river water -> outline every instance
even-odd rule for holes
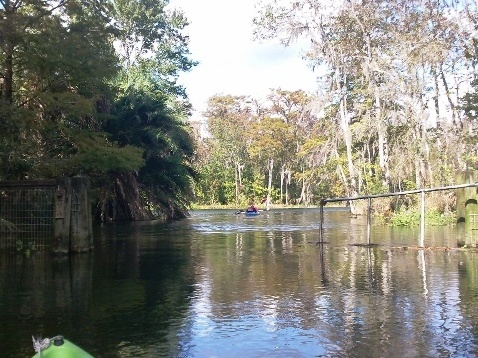
[[[95,249],[92,253],[63,257],[53,257],[44,253],[22,254],[0,253],[0,357],[30,357],[34,354],[30,336],[50,337],[61,334],[97,357],[456,357],[478,357],[478,254],[455,250],[458,234],[455,228],[427,227],[425,244],[439,249],[418,250],[419,229],[394,229],[383,226],[373,226],[371,241],[374,245],[367,246],[365,218],[351,218],[346,210],[330,209],[325,211],[324,244],[317,245],[319,212],[315,209],[288,209],[263,212],[258,217],[246,217],[229,210],[192,211],[190,218],[172,223],[110,224],[95,228]]]

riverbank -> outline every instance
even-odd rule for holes
[[[221,205],[206,205],[192,204],[190,210],[218,210],[222,209],[229,210],[227,209],[233,210],[237,210],[246,208],[249,205],[245,204],[241,204],[237,205],[233,204]],[[311,209],[320,207],[317,205],[295,205],[275,204],[271,204],[269,209],[306,209],[311,208]],[[345,207],[345,205],[340,205],[340,203],[332,204],[326,206],[328,207]],[[266,210],[266,205],[262,204],[256,204],[260,210]]]

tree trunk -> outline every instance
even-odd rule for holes
[[[453,124],[457,124],[456,114],[455,105],[451,97],[449,87],[443,70],[443,66],[444,65],[440,64],[440,74],[444,88],[445,88],[445,92],[451,112]]]
[[[281,167],[280,180],[280,195],[282,205],[284,202],[284,198],[283,194],[284,190],[283,190],[285,178],[285,171],[284,166]]]
[[[348,182],[346,186],[349,196],[356,196],[357,194],[355,172],[353,161],[352,152],[352,137],[350,129],[349,120],[350,120],[348,111],[346,107],[346,98],[344,95],[340,102],[340,116],[341,122],[340,122],[342,130],[343,138],[346,147],[347,165],[348,163],[349,178]]]
[[[386,127],[382,120],[381,103],[379,91],[379,87],[376,87],[375,92],[376,109],[377,131],[378,135],[379,163],[382,173],[382,185],[388,188],[390,183],[390,172],[388,164],[388,148],[386,131]]]
[[[289,168],[287,171],[286,187],[285,200],[286,198],[285,204],[288,205],[289,203],[289,188],[291,181],[291,171]]]
[[[5,62],[5,72],[4,81],[3,98],[7,103],[12,104],[13,102],[13,46],[7,44],[7,48]]]
[[[271,201],[272,185],[272,177],[273,171],[274,159],[270,158],[268,164],[268,187],[266,203],[266,210],[269,210],[270,208]]]
[[[302,202],[306,203],[306,183],[305,178],[303,178],[301,179],[302,183],[301,187],[301,193],[300,197],[298,201],[298,204],[301,204]]]
[[[347,179],[343,168],[339,160],[339,155],[336,149],[334,152],[337,159],[337,171],[339,175],[339,176],[343,183],[345,188],[347,187]]]
[[[240,163],[236,162],[235,163],[235,199],[236,207],[239,203],[239,199],[240,193],[242,186],[242,170],[243,166]]]
[[[101,221],[136,221],[149,220],[153,219],[153,214],[148,210],[144,206],[139,193],[138,183],[135,177],[132,173],[121,173],[113,180],[115,181],[114,186],[110,192],[106,192],[103,194],[105,198],[96,206],[99,208],[95,215],[96,220]]]

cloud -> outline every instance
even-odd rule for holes
[[[190,49],[193,59],[200,62],[191,72],[181,75],[180,83],[184,85],[195,110],[193,117],[200,117],[202,112],[206,109],[208,98],[216,94],[249,95],[261,100],[269,93],[271,88],[280,88],[288,90],[303,89],[307,91],[314,91],[316,86],[315,76],[301,57],[302,49],[296,45],[285,47],[277,43],[270,42],[260,43],[252,41],[252,20],[256,13],[254,7],[255,0],[243,0],[239,1],[225,0],[171,0],[170,7],[182,9],[190,23],[186,31],[190,38]]]

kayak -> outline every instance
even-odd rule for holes
[[[244,214],[247,216],[256,216],[260,214],[260,212],[258,211],[254,211],[256,212],[252,211],[248,212],[249,211],[245,211]]]
[[[55,337],[50,339],[45,339],[39,343],[34,340],[34,348],[37,353],[31,358],[94,358],[91,355],[76,345],[60,336]]]

